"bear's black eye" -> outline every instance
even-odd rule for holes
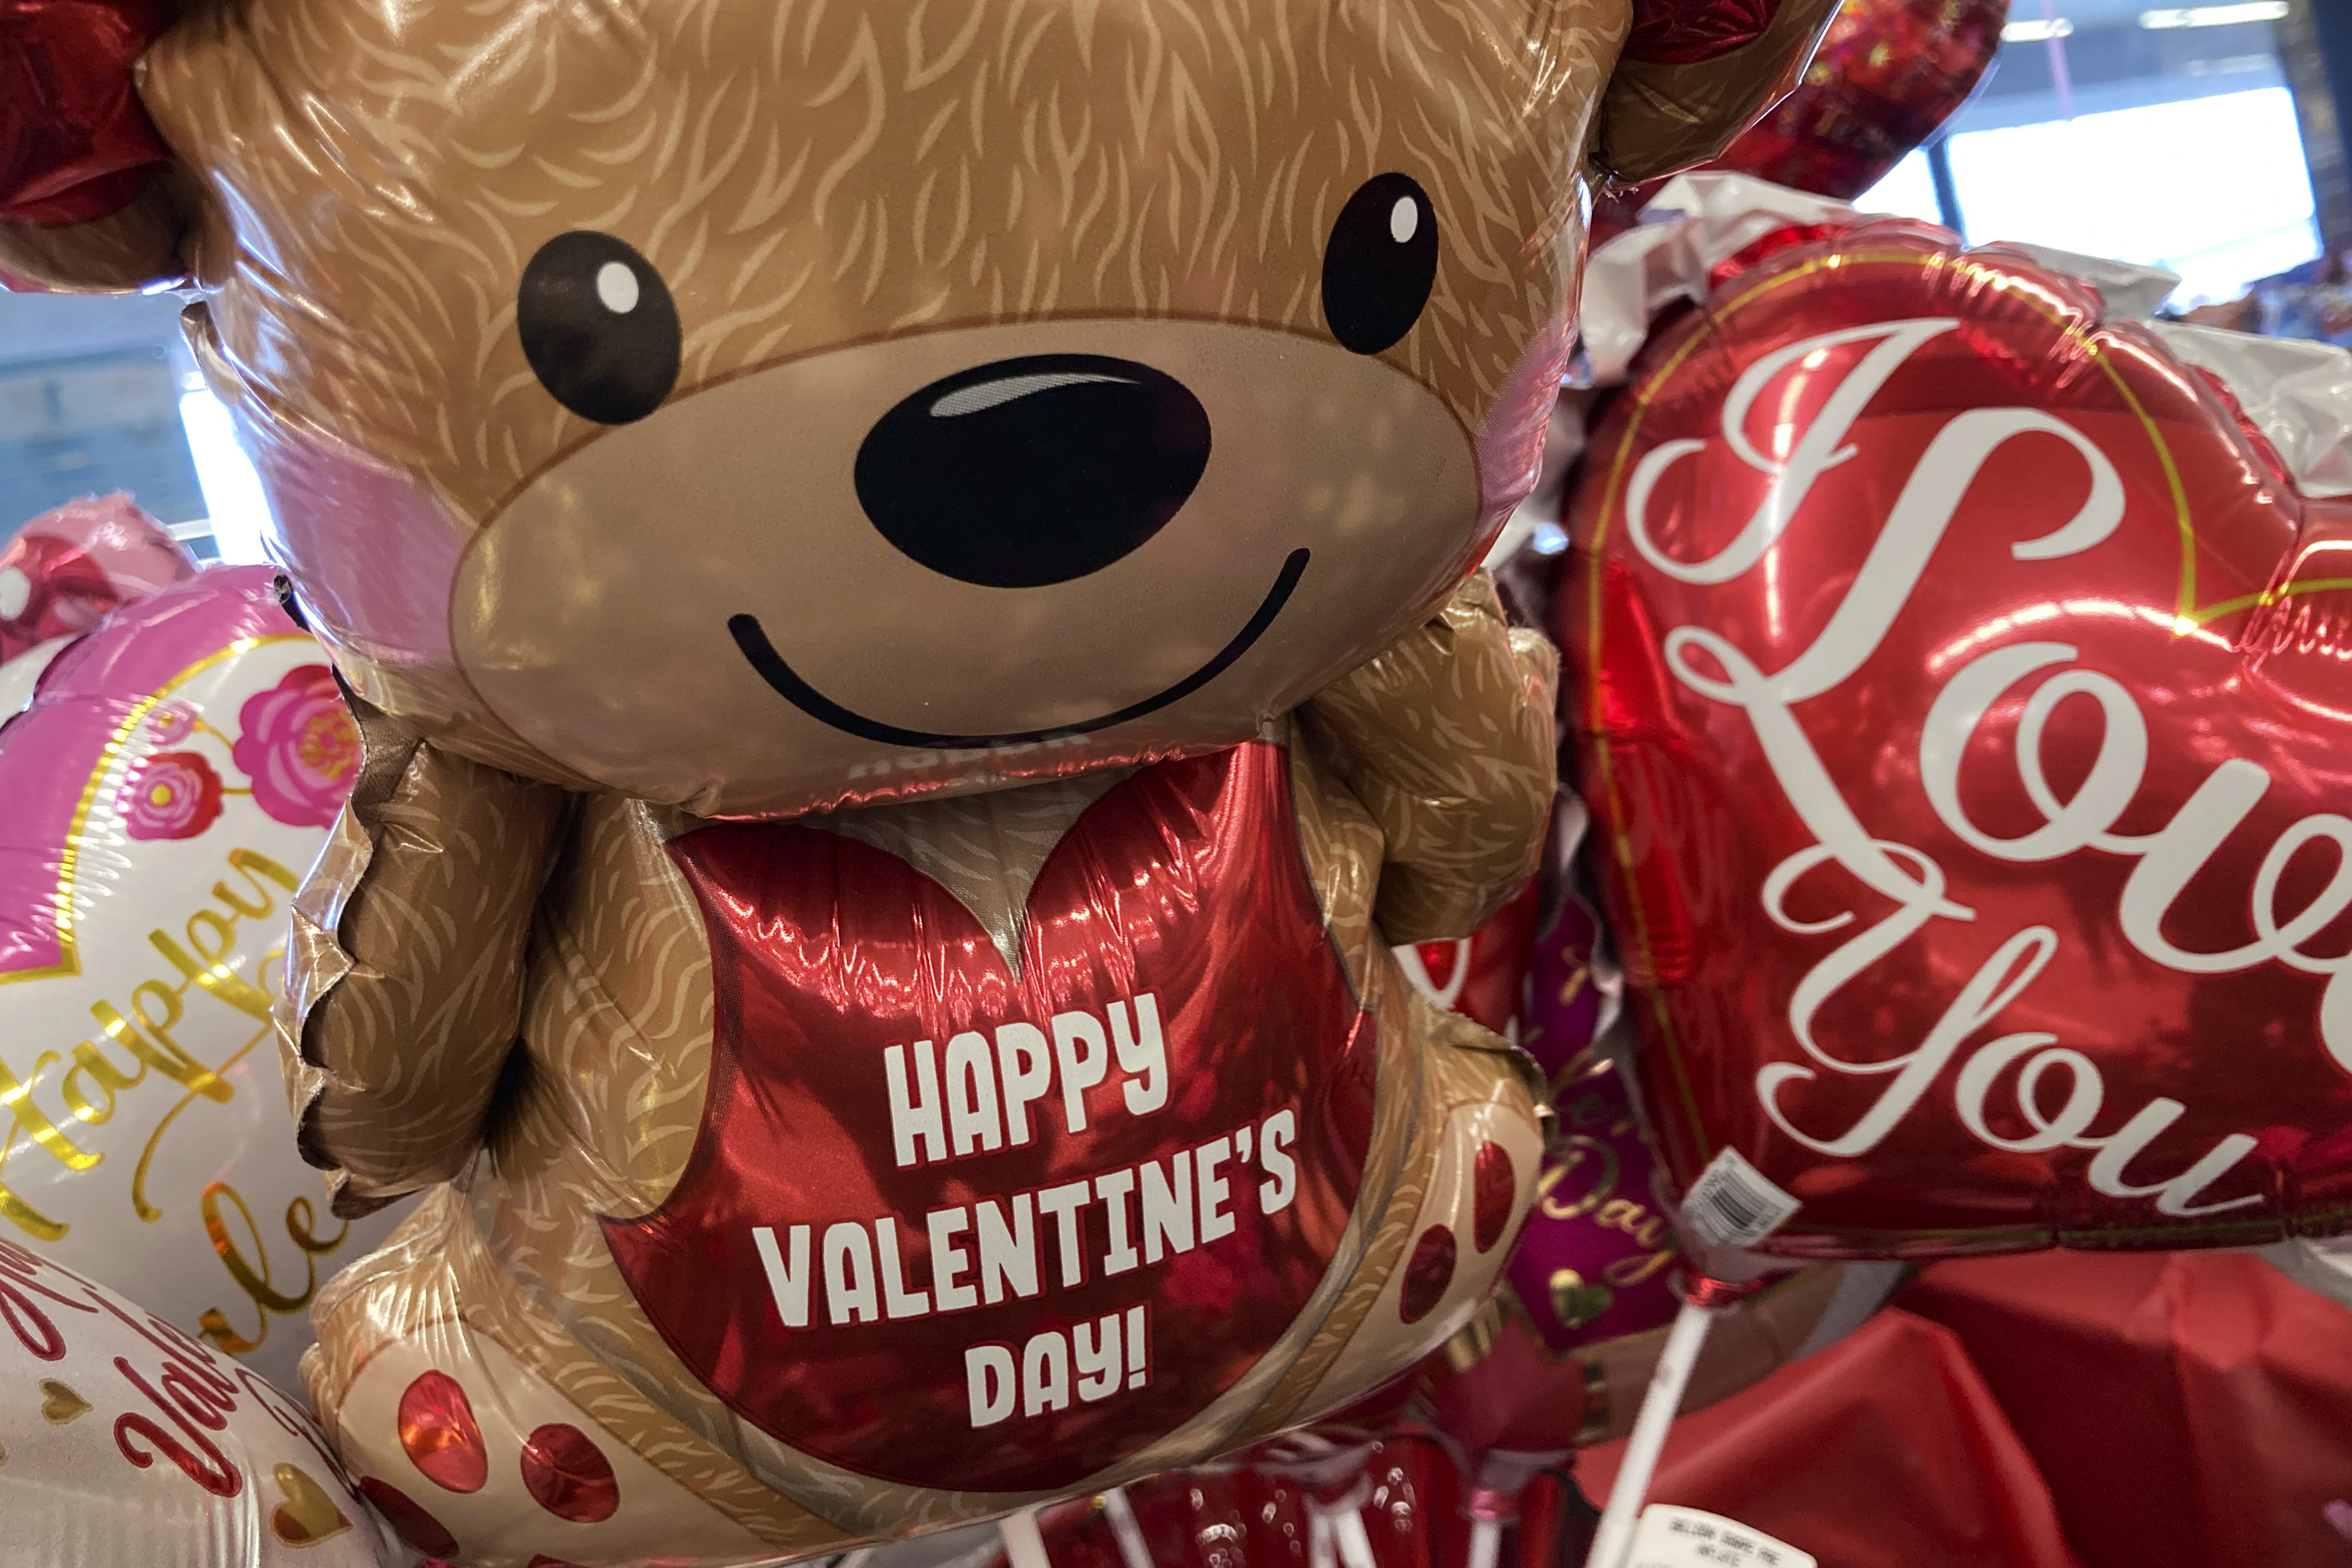
[[[682,341],[678,317],[671,294],[653,265],[623,240],[591,230],[560,235],[541,247],[524,269],[518,292],[518,330],[528,362],[541,384],[561,405],[584,418],[609,426],[630,423],[651,414],[669,394],[679,374]]]
[[[1368,355],[1381,353],[1402,339],[1418,320],[1432,292],[1437,269],[1438,238],[1435,214],[1423,187],[1406,174],[1389,172],[1368,181],[1352,195],[1335,221],[1325,252],[1321,296],[1328,325],[1339,342],[1352,353]]]

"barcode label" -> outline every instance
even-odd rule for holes
[[[1728,1519],[1693,1509],[1652,1503],[1642,1514],[1629,1556],[1627,1568],[1818,1568],[1816,1558]]]
[[[1710,1246],[1751,1246],[1780,1227],[1800,1207],[1801,1203],[1774,1184],[1735,1150],[1727,1147],[1716,1157],[1691,1189],[1683,1205],[1683,1216],[1689,1228]]]

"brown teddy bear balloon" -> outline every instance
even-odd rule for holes
[[[16,0],[19,48],[69,19],[40,136],[0,159],[0,269],[58,289],[194,284],[188,333],[261,464],[299,602],[352,689],[366,769],[296,919],[288,1030],[307,1154],[331,1172],[341,1213],[431,1189],[415,1222],[320,1292],[309,1392],[361,1484],[420,1548],[481,1565],[767,1563],[949,1524],[1203,1459],[1330,1410],[1410,1366],[1475,1310],[1525,1211],[1543,1135],[1522,1058],[1402,984],[1388,945],[1465,935],[1531,871],[1553,788],[1552,658],[1471,571],[1533,475],[1567,350],[1588,175],[1643,176],[1708,155],[1789,76],[1827,16],[1828,1],[1241,0],[191,0],[184,9]]]

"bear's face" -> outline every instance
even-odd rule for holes
[[[305,598],[362,689],[453,743],[515,767],[721,815],[776,814],[1155,757],[1236,741],[1372,652],[1451,589],[1529,481],[1565,340],[1582,195],[1574,172],[1630,0],[550,0],[515,7],[249,0],[236,25],[185,23],[149,54],[142,90],[169,140],[206,183],[196,344],[248,422]]]

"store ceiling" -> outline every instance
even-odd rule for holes
[[[2137,26],[2142,14],[2153,9],[2171,10],[2221,5],[2227,0],[2052,0],[2049,9],[2061,18],[2073,22],[2078,30],[2110,26]],[[2011,16],[2012,22],[2040,20],[2045,14],[2042,0],[2011,0]]]
[[[2054,0],[2053,8],[2059,16],[2074,22],[2078,27],[2090,25],[2134,24],[2141,11],[2150,8],[2155,0]],[[2011,12],[2012,20],[2038,19],[2044,14],[2041,0],[2011,0]]]

